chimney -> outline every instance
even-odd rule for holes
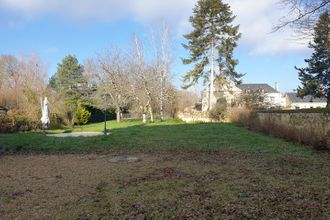
[[[275,82],[275,90],[278,91],[279,91],[279,86],[278,82]]]

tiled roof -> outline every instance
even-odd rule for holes
[[[297,93],[286,93],[286,94],[289,98],[291,102],[296,103],[313,102],[326,102],[328,101],[324,98],[316,98],[310,95],[305,96],[302,98],[297,96]]]
[[[280,93],[273,88],[267,84],[241,84],[236,86],[244,92],[246,91],[250,91],[254,92],[262,90],[263,92],[268,93]]]

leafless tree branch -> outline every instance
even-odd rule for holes
[[[309,35],[311,29],[312,29],[320,14],[324,12],[329,10],[330,0],[283,0],[279,3],[289,10],[289,15],[281,18],[278,25],[274,26],[273,31],[274,32],[278,31],[288,26],[289,26],[297,30],[302,35]]]

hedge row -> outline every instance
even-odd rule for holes
[[[302,109],[286,110],[259,110],[256,112],[261,113],[330,113],[330,108],[311,108],[307,109]]]

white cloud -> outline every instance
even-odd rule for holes
[[[168,18],[173,17],[177,18],[191,12],[191,9],[194,4],[195,0],[166,0],[161,1],[153,0],[89,0],[16,0],[0,0],[0,8],[2,8],[16,12],[22,13],[26,17],[31,17],[43,15],[48,13],[52,13],[56,15],[63,16],[70,19],[85,20],[92,19],[104,21],[110,21],[127,16],[136,19],[143,21],[147,21],[160,18]]]
[[[288,11],[282,8],[282,10],[278,4],[279,0],[265,0],[256,2],[255,0],[227,0],[231,5],[234,12],[237,16],[237,21],[240,25],[240,30],[242,34],[241,44],[247,46],[250,50],[251,54],[273,54],[305,51],[307,48],[307,40],[298,40],[293,36],[295,35],[294,31],[290,29],[286,29],[273,33],[272,32],[272,28],[281,17],[287,15]]]
[[[0,14],[3,9],[6,13],[11,12],[21,14],[28,19],[35,19],[41,16],[51,14],[66,20],[84,22],[104,21],[109,22],[123,18],[127,18],[149,24],[164,19],[168,20],[180,35],[186,33],[190,30],[188,19],[197,0],[99,0],[4,0],[0,0]],[[243,35],[240,43],[243,47],[247,47],[252,54],[274,54],[286,52],[294,52],[306,50],[306,45],[289,39],[290,39],[294,31],[290,30],[270,34],[273,26],[278,20],[281,17],[287,13],[285,10],[279,10],[277,3],[280,0],[264,0],[260,1],[250,0],[224,0],[231,5],[234,12],[237,16],[236,22],[240,24],[240,30]]]

